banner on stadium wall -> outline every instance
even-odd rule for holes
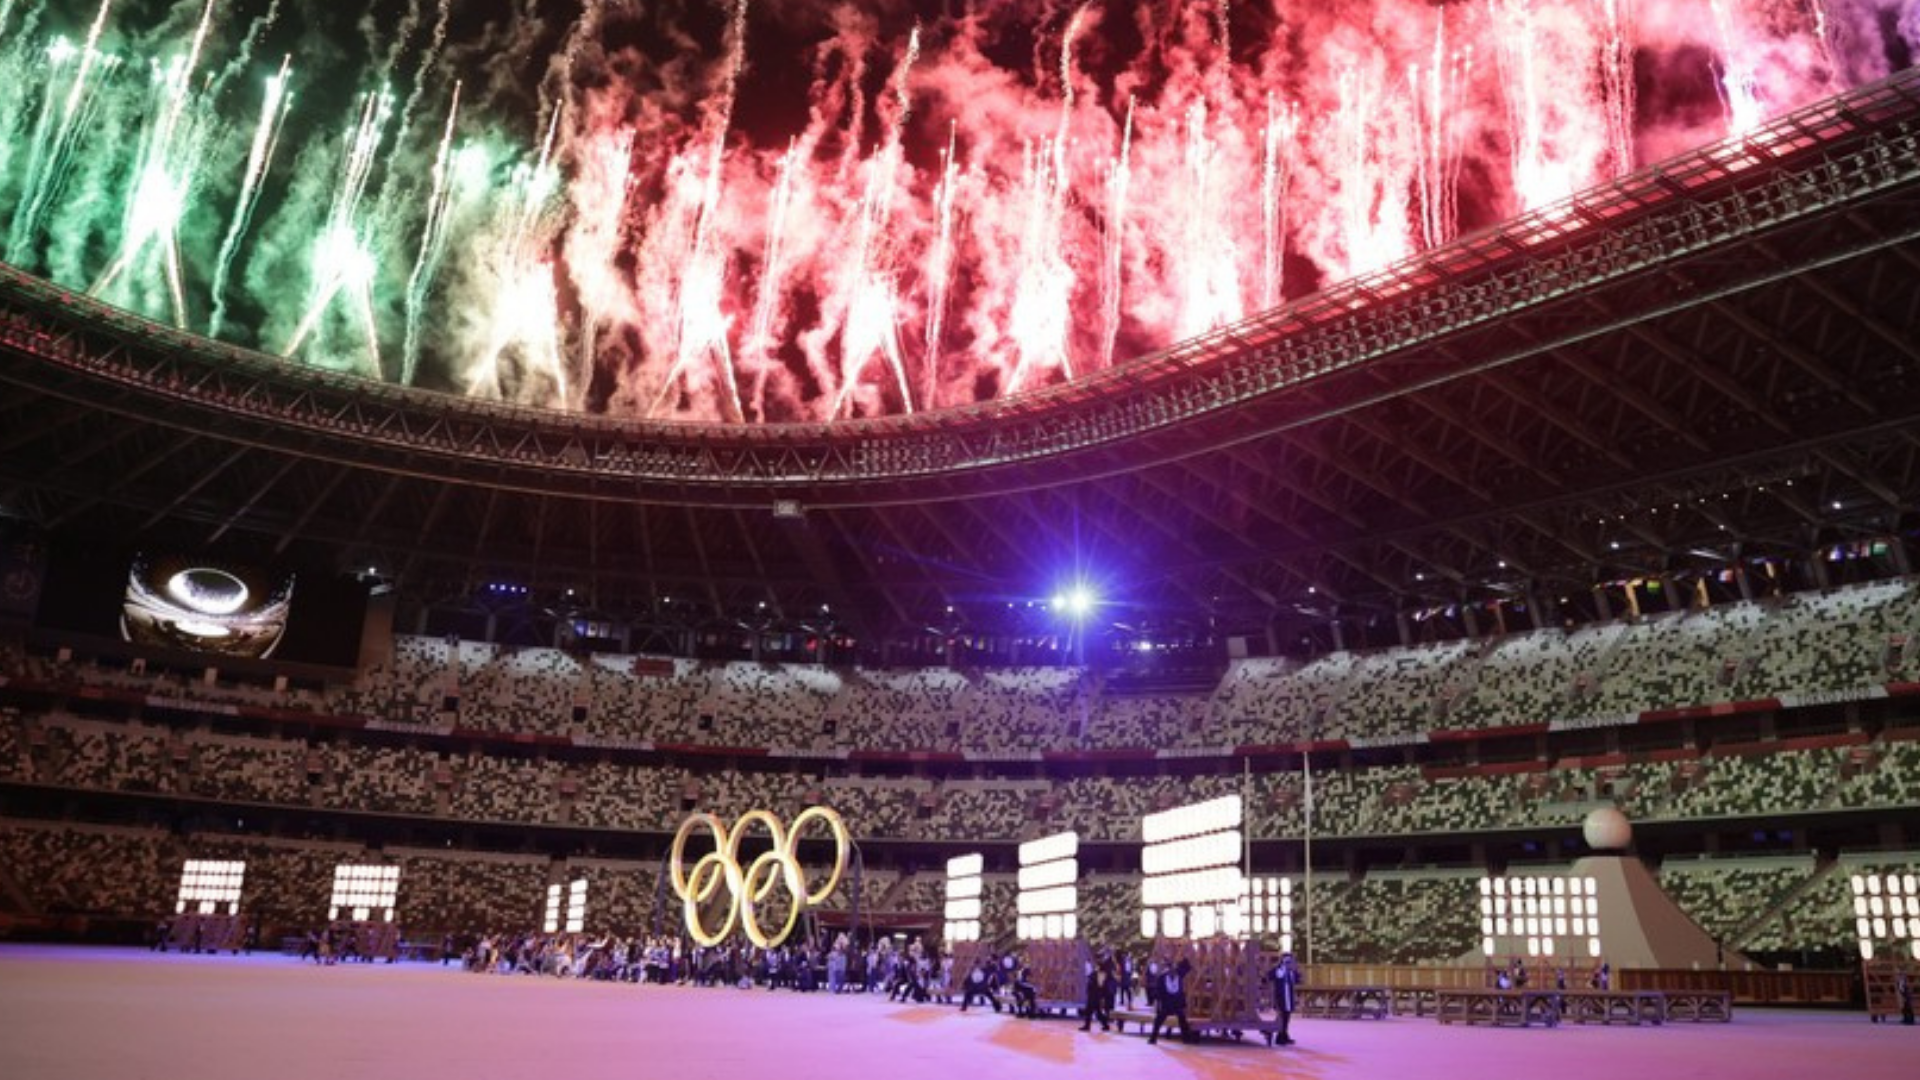
[[[631,663],[631,671],[634,676],[657,678],[671,678],[675,673],[674,660],[654,657],[635,656]]]
[[[1561,732],[1633,725],[1639,721],[1639,713],[1619,713],[1615,714],[1551,720],[1548,725],[1548,732]]]
[[[1788,708],[1797,708],[1885,698],[1889,696],[1887,688],[1882,684],[1836,690],[1781,694],[1778,698],[1782,706]]]

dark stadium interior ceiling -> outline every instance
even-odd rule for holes
[[[861,466],[890,444],[858,425],[796,433],[621,429],[611,421],[517,413],[173,346],[11,284],[0,290],[0,314],[29,313],[57,331],[0,345],[0,509],[64,540],[229,549],[266,557],[372,570],[421,603],[458,601],[501,581],[569,610],[685,620],[831,620],[862,635],[981,625],[1078,577],[1093,582],[1114,620],[1238,635],[1499,595],[1541,598],[1627,575],[1706,570],[1744,556],[1806,557],[1825,546],[1910,533],[1920,486],[1920,228],[1912,87],[1904,88],[1904,119],[1880,130],[1874,181],[1795,203],[1786,179],[1765,190],[1770,218],[1730,227],[1723,194],[1748,180],[1667,178],[1668,203],[1558,235],[1534,220],[1477,242],[1512,257],[1455,278],[1522,291],[1561,254],[1632,258],[1610,230],[1714,234],[1473,320],[1446,322],[1409,287],[1351,317],[1394,327],[1403,344],[1286,380],[1283,387],[1103,435],[1100,417],[1132,391],[1123,368],[1103,386],[1057,393],[1018,416],[922,416],[901,428],[918,441],[952,439],[957,468]],[[1217,394],[1233,363],[1182,365],[1164,358],[1139,378],[1142,395]],[[598,468],[610,439],[643,459],[653,438],[699,449],[707,469]],[[1257,329],[1211,343],[1246,366],[1282,367],[1307,330],[1259,340]],[[980,434],[1017,421],[1051,448],[996,456]],[[51,363],[67,334],[100,363]],[[1823,147],[1796,177],[1819,177],[1841,151]],[[710,474],[738,465],[742,483]]]

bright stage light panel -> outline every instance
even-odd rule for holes
[[[1479,898],[1477,902],[1482,953],[1486,956],[1523,952],[1530,957],[1585,956],[1597,958],[1603,955],[1596,881],[1593,877],[1538,876],[1484,877],[1478,881]]]
[[[1160,907],[1209,903],[1238,902],[1244,890],[1244,882],[1239,867],[1226,867],[1144,878],[1142,884],[1142,904],[1149,907]]]
[[[1044,889],[1022,889],[1017,896],[1018,914],[1025,915],[1063,914],[1074,910],[1077,902],[1077,890],[1072,884]]]
[[[950,858],[947,863],[945,918],[945,935],[949,943],[980,940],[983,914],[983,882],[984,858],[979,852]]]
[[[1063,859],[1077,858],[1079,839],[1077,833],[1069,831],[1025,842],[1019,846],[1019,863],[1022,868]]]
[[[1017,880],[1019,889],[1023,891],[1037,891],[1064,885],[1072,885],[1077,879],[1077,859],[1056,859],[1052,861],[1019,867]]]
[[[332,896],[328,916],[330,920],[348,918],[354,921],[393,921],[399,874],[398,866],[367,864],[341,864],[336,867]]]
[[[1154,917],[1142,916],[1142,930],[1150,938],[1155,929],[1170,937],[1244,936],[1254,924],[1250,889],[1241,869],[1244,848],[1242,800],[1237,794],[1147,815],[1142,820],[1142,907]]]
[[[1893,956],[1905,953],[1920,961],[1920,875],[1907,872],[1853,874],[1850,879],[1856,935],[1860,955],[1863,960],[1873,960],[1884,946]]]
[[[185,861],[181,874],[175,909],[176,914],[238,914],[246,863],[238,860],[190,860]]]
[[[1147,815],[1142,820],[1143,841],[1150,845],[1184,837],[1240,828],[1244,820],[1241,796],[1235,794],[1200,803],[1177,807]]]
[[[549,885],[543,921],[543,933],[557,933],[564,926],[565,932],[572,934],[583,933],[586,914],[588,883],[585,879],[577,879],[563,887],[557,882]]]
[[[1058,940],[1077,936],[1078,835],[1073,832],[1065,832],[1022,843],[1019,848],[1019,860],[1016,935],[1023,940]]]
[[[1225,932],[1232,937],[1278,939],[1281,951],[1291,951],[1293,946],[1293,882],[1286,877],[1250,877],[1245,880],[1240,904],[1237,909],[1229,909]]]

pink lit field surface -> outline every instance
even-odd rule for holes
[[[890,1004],[882,997],[583,983],[525,976],[481,976],[428,964],[317,967],[280,956],[227,957],[157,955],[135,950],[0,946],[0,1076],[12,1080],[246,1080],[595,1078],[696,1080],[757,1076],[802,1080],[872,1077],[1020,1080],[1075,1076],[1102,1078],[1376,1077],[1483,1080],[1491,1074],[1571,1080],[1905,1078],[1919,1075],[1920,1029],[1869,1023],[1863,1013],[1740,1009],[1731,1024],[1627,1028],[1489,1029],[1442,1026],[1430,1019],[1295,1022],[1296,1046],[1272,1050],[1256,1039],[1150,1046],[1136,1034],[1083,1034],[1068,1020],[1025,1021],[947,1007]]]

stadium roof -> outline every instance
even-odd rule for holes
[[[373,568],[425,602],[508,580],[612,614],[659,610],[669,597],[693,620],[760,610],[795,622],[823,609],[862,633],[895,632],[1046,594],[1062,574],[1092,574],[1128,618],[1251,634],[1299,618],[1394,612],[1512,589],[1516,595],[1906,532],[1920,486],[1920,72],[1911,71],[1406,262],[1089,379],[970,408],[830,425],[694,428],[514,409],[330,375],[173,331],[9,270],[0,284],[0,511],[69,538],[100,538]]]

